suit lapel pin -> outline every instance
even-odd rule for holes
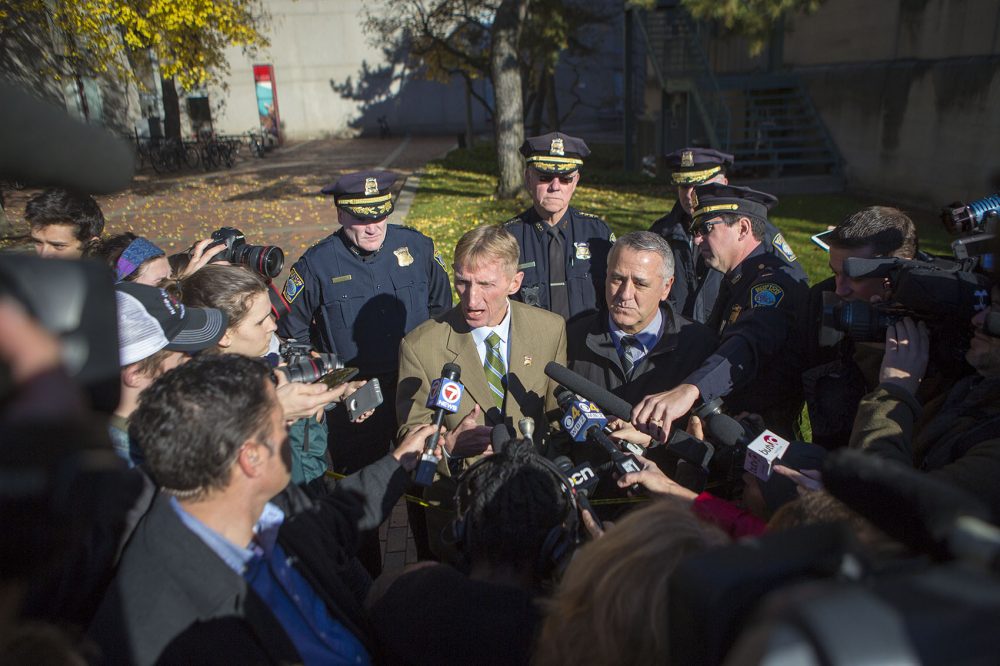
[[[533,358],[530,356],[524,356],[523,359],[523,365],[526,366],[531,366],[532,364]]]

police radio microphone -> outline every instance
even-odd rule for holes
[[[577,501],[577,505],[581,511],[589,511],[599,529],[603,530],[604,526],[590,505],[588,498],[590,493],[594,491],[599,482],[599,478],[590,464],[585,462],[574,467],[572,462],[567,456],[559,456],[552,461],[569,481]]]
[[[414,472],[414,483],[425,487],[430,486],[433,481],[439,459],[434,453],[440,436],[440,428],[446,413],[456,413],[459,408],[464,387],[459,381],[461,370],[459,365],[452,363],[447,363],[442,368],[441,377],[432,382],[425,407],[434,410],[433,424],[434,428],[432,434],[428,437],[419,463]]]
[[[603,430],[607,420],[596,404],[586,400],[580,400],[572,391],[560,385],[555,392],[558,403],[565,413],[561,421],[562,428],[577,442],[591,441],[602,447],[609,455],[616,473],[620,476],[630,473],[643,471],[643,467],[634,456],[624,454]],[[634,483],[630,490],[638,491],[638,485]]]

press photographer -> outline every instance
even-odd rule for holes
[[[885,338],[886,349],[880,370],[878,387],[861,401],[854,424],[850,445],[919,469],[956,485],[989,505],[994,522],[1000,518],[1000,400],[1000,340],[993,329],[984,327],[991,313],[1000,311],[1000,287],[993,286],[991,306],[978,312],[971,320],[974,331],[965,359],[976,372],[958,381],[951,390],[924,405],[917,397],[918,389],[927,369],[932,344],[926,323],[907,317],[888,325]]]
[[[886,301],[891,298],[891,286],[885,277],[860,277],[847,275],[844,270],[844,261],[854,258],[887,258],[914,259],[919,252],[916,227],[911,219],[899,209],[883,206],[872,206],[852,214],[828,232],[817,235],[828,248],[831,277],[811,287],[809,293],[809,318],[806,330],[806,370],[801,376],[812,432],[812,441],[829,449],[847,446],[858,403],[877,383],[877,367],[883,354],[870,343],[859,343],[824,322],[824,311],[853,302],[867,303],[875,299]]]

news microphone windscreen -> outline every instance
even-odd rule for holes
[[[876,455],[853,450],[839,450],[827,456],[822,472],[824,486],[833,496],[864,517],[887,534],[918,552],[929,554],[939,559],[947,559],[950,555],[946,541],[959,516],[970,516],[990,521],[990,512],[984,504],[960,489],[895,461],[887,460]]]
[[[501,423],[494,426],[491,432],[491,444],[494,454],[499,454],[503,449],[511,440],[515,439],[516,435],[505,423]]]
[[[461,373],[461,369],[459,365],[454,363],[446,363],[442,368],[441,377],[456,380],[460,379]]]
[[[571,391],[595,403],[606,414],[617,417],[625,421],[631,421],[632,405],[615,395],[565,367],[555,362],[549,362],[544,369],[546,375]]]
[[[731,447],[736,446],[741,440],[745,438],[747,433],[741,424],[734,419],[724,414],[714,414],[706,417],[704,421],[707,432],[711,439],[720,444]]]
[[[992,337],[1000,337],[1000,312],[991,312],[986,315],[983,327],[983,331],[988,335]]]
[[[85,124],[70,117],[65,110],[39,100],[23,90],[8,83],[0,83],[0,146],[0,178],[18,181],[35,186],[59,186],[91,194],[104,194],[117,192],[127,187],[131,181],[134,169],[133,151],[130,145],[99,126]]]
[[[566,456],[559,456],[553,459],[553,464],[555,464],[558,469],[565,474],[572,470],[574,466],[572,461]]]

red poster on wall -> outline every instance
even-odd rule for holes
[[[254,65],[253,70],[258,111],[261,130],[272,135],[279,143],[281,139],[280,123],[273,65]]]

